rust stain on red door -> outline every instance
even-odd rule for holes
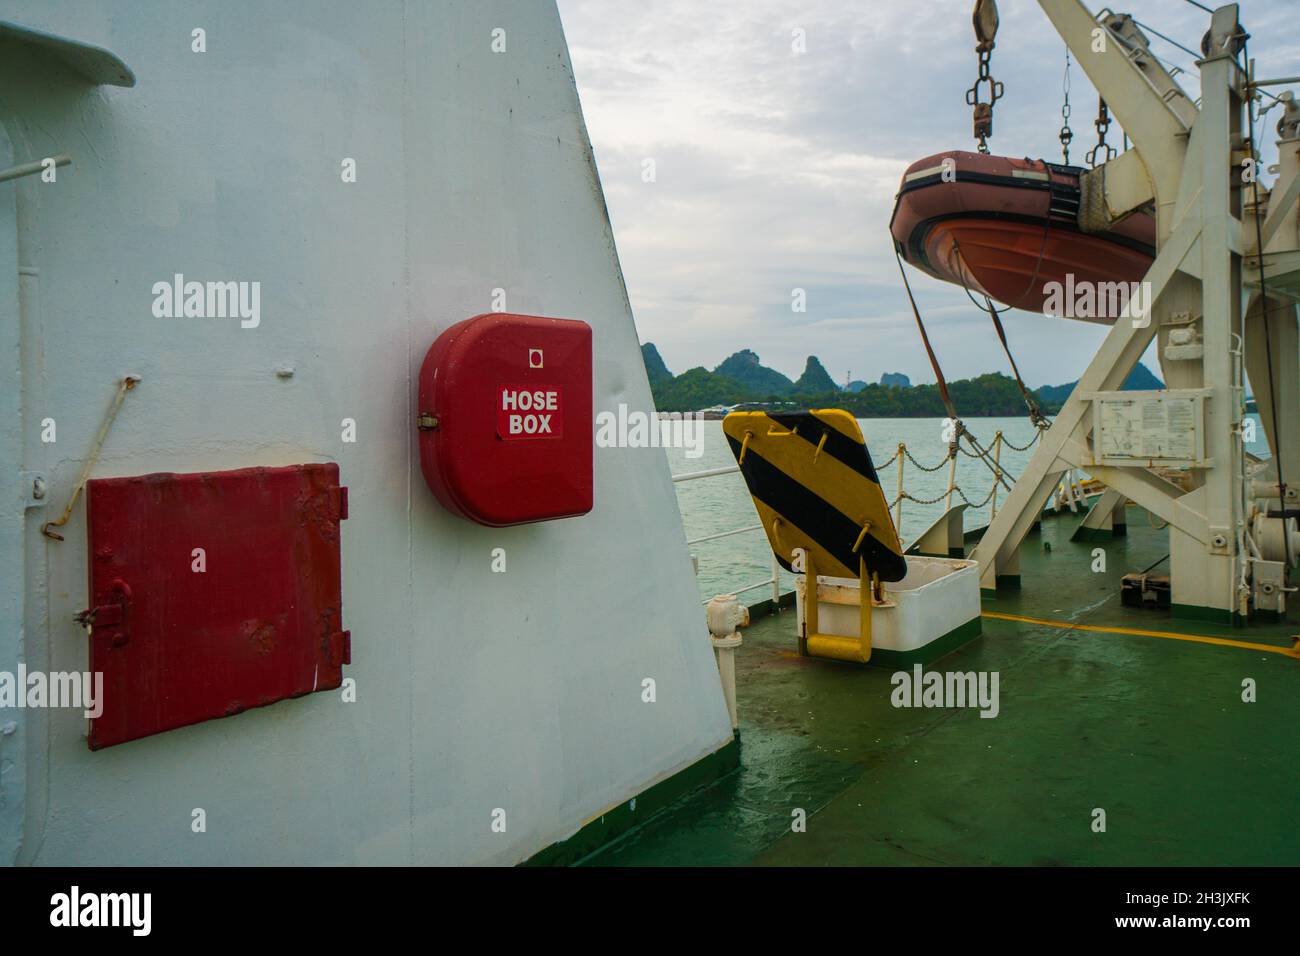
[[[342,626],[339,522],[347,517],[347,489],[340,486],[337,464],[308,464],[192,474],[163,474],[92,480],[87,485],[90,607],[83,617],[91,626],[90,670],[103,673],[103,713],[91,721],[88,746],[99,748],[341,685],[343,665],[350,662],[350,638]]]

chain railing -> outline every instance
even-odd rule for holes
[[[998,487],[1006,476],[1000,465],[1001,449],[1004,443],[1013,448],[999,429],[988,452],[992,460],[992,482],[988,493],[977,503],[972,503],[966,492],[957,483],[957,469],[958,453],[974,458],[985,457],[961,447],[960,442],[955,440],[949,445],[949,454],[934,466],[925,466],[915,459],[904,443],[900,443],[896,452],[886,464],[898,460],[896,495],[889,505],[895,511],[895,527],[902,530],[902,505],[906,499],[925,507],[945,501],[945,513],[951,509],[953,496],[957,496],[972,509],[977,509],[991,503],[990,522],[996,515],[996,496]],[[948,486],[942,494],[930,499],[917,498],[905,489],[905,461],[909,461],[922,472],[933,473],[947,464],[949,468]],[[1034,445],[1042,435],[1043,429],[1040,425],[1036,430],[1034,438],[1018,451],[1025,451]]]
[[[989,452],[992,459],[993,477],[989,491],[979,502],[972,502],[966,492],[957,482],[957,452],[972,458],[983,457],[960,447],[957,442],[950,444],[948,454],[933,466],[927,466],[918,461],[902,441],[891,457],[877,466],[878,472],[897,462],[897,485],[895,497],[889,502],[901,540],[902,504],[906,500],[925,507],[945,501],[945,513],[951,509],[954,494],[974,511],[990,504],[989,522],[997,515],[997,492],[1005,477],[1015,479],[1002,470],[1000,460],[1003,446],[1018,452],[1029,451],[1041,438],[1046,428],[1040,425],[1031,440],[1021,447],[1007,441],[1001,430],[997,431]],[[924,473],[935,473],[946,465],[949,469],[948,484],[944,492],[930,499],[913,496],[905,487],[905,466],[908,462]],[[779,602],[781,596],[779,576],[781,569],[774,553],[771,562],[772,576],[733,590],[736,595],[770,586],[773,603]],[[690,547],[738,535],[763,531],[763,525],[751,525],[689,539],[686,543]],[[740,466],[729,466],[673,475],[673,482],[678,483],[731,474],[740,473]],[[1071,475],[1064,490],[1066,503],[1076,500],[1075,481]]]

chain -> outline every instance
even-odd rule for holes
[[[973,107],[973,133],[978,142],[978,152],[985,154],[990,153],[987,140],[992,134],[993,106],[1003,94],[1003,84],[991,77],[990,66],[991,53],[994,48],[998,21],[996,3],[991,0],[977,0],[973,20],[977,40],[978,76],[973,86],[966,91],[966,103]],[[987,100],[981,98],[982,87],[986,86]]]
[[[995,469],[994,479],[987,494],[981,501],[973,503],[959,485],[954,484],[936,497],[929,499],[917,497],[904,489],[887,503],[891,510],[902,500],[908,500],[920,505],[933,505],[945,500],[954,492],[973,510],[978,510],[990,502],[997,487],[1004,476],[1011,477],[999,467]],[[950,443],[948,455],[933,466],[922,465],[904,444],[887,460],[877,467],[882,470],[896,461],[901,453],[914,466],[924,472],[933,473],[948,465],[952,457],[958,452],[970,458],[981,458],[986,457],[978,451],[972,452],[955,443]],[[1033,438],[1023,446],[1017,446],[1007,441],[1004,436],[1001,440],[1003,445],[1018,452],[1028,451],[1042,436],[1042,430],[1037,430]]]
[[[959,486],[954,485],[953,489],[972,510],[977,510],[989,503],[997,486],[996,480],[992,484],[988,493],[984,499],[978,503],[972,503]]]
[[[947,465],[951,456],[946,457],[933,467],[927,467],[918,462],[913,456],[910,451],[904,447],[903,451],[909,461],[916,467],[924,472],[935,472]]]
[[[1066,62],[1063,83],[1063,90],[1064,96],[1062,108],[1062,114],[1063,124],[1059,133],[1059,139],[1062,145],[1064,164],[1069,166],[1069,148],[1074,135],[1069,123],[1071,112],[1071,108],[1069,100],[1070,84],[1070,55],[1067,47],[1066,54]]]
[[[891,508],[897,504],[900,498],[922,505],[933,505],[945,500],[949,495],[949,490],[945,491],[933,499],[925,499],[916,497],[905,490],[901,494],[896,496],[889,504]],[[963,491],[959,485],[953,485],[951,491],[956,493],[971,509],[977,510],[990,502],[996,485],[996,481],[983,500],[977,503],[972,503]]]
[[[1009,449],[1019,452],[1026,451],[1037,443],[1042,434],[1042,431],[1037,431],[1034,437],[1024,446],[1017,446],[1008,441],[1004,436],[1002,440],[1002,444]]]
[[[947,490],[934,499],[923,499],[915,497],[905,490],[900,497],[922,505],[927,505],[936,504],[943,500],[947,497]],[[897,496],[894,503],[897,503]]]
[[[1116,149],[1107,143],[1107,134],[1110,123],[1110,119],[1107,105],[1103,99],[1099,99],[1099,109],[1098,116],[1094,123],[1098,134],[1098,143],[1087,153],[1086,158],[1090,168],[1094,168],[1098,165],[1116,157],[1117,153]],[[1097,158],[1099,154],[1103,155],[1101,159]]]
[[[908,448],[904,445],[901,452],[912,465],[924,472],[932,473],[941,469],[950,462],[953,452],[954,445],[949,446],[949,454],[942,459],[934,466],[925,466],[916,459]],[[1001,440],[1003,446],[1017,452],[1024,452],[1033,447],[1040,439],[1042,435],[1042,430],[1036,430],[1034,437],[1023,446],[1016,446],[1003,436]],[[977,459],[983,457],[979,452],[969,450],[957,444],[955,450],[966,457]],[[896,451],[890,458],[876,466],[877,470],[882,470],[895,462],[900,452]]]

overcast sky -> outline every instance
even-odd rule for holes
[[[656,344],[674,374],[699,365],[712,368],[737,349],[753,348],[765,364],[796,378],[809,354],[818,355],[837,382],[851,376],[876,382],[884,371],[902,371],[915,382],[933,381],[897,272],[887,227],[901,173],[914,160],[945,149],[973,149],[970,112],[963,95],[977,74],[968,0],[558,0],[640,338]],[[1007,87],[995,110],[992,152],[1058,161],[1065,46],[1034,0],[999,0],[1001,22],[991,73]],[[972,307],[961,289],[913,272],[913,285],[946,375],[955,379],[1007,368],[987,316]],[[1021,368],[1031,386],[1072,381],[1081,373],[1105,332],[1097,326],[1016,311],[1003,317]],[[1245,0],[1241,11],[1261,76],[1300,74],[1300,21],[1295,0]],[[1111,4],[1193,50],[1198,48],[1209,16],[1183,0],[1112,0]],[[1095,139],[1096,94],[1077,63],[1071,68],[1072,161],[1078,163]],[[1156,55],[1189,71],[1181,80],[1194,98],[1198,90],[1192,56],[1154,37]],[[807,313],[791,312],[791,289],[807,290]],[[792,52],[794,29],[805,30],[807,53]],[[655,161],[655,182],[641,179],[646,158]],[[1268,144],[1278,114],[1268,114]],[[1112,123],[1111,142],[1122,136]]]

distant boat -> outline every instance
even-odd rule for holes
[[[921,159],[905,171],[891,223],[891,233],[901,258],[930,275],[1016,308],[1045,313],[1049,283],[1060,283],[1062,288],[1096,288],[1103,283],[1135,283],[1141,281],[1155,256],[1155,220],[1148,212],[1133,213],[1103,232],[1084,232],[1078,223],[1081,167],[953,150]],[[1120,312],[1099,307],[1095,314],[1071,316],[1111,324]]]
[[[716,405],[699,410],[697,414],[701,415],[705,420],[720,420],[733,410],[736,406]]]

